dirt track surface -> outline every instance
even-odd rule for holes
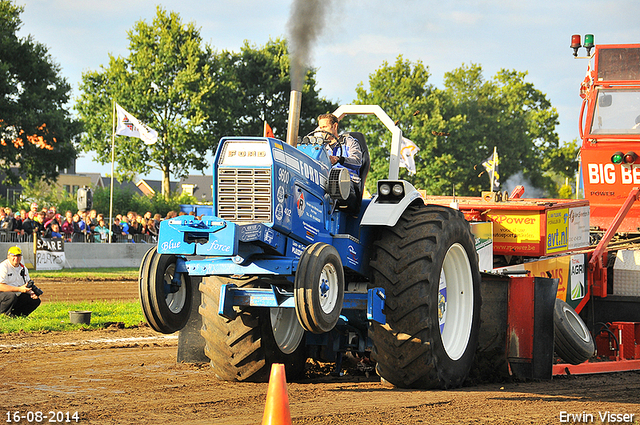
[[[221,382],[214,378],[208,365],[176,364],[177,337],[158,334],[148,328],[114,329],[26,335],[0,335],[1,375],[0,394],[0,420],[6,421],[6,412],[78,412],[81,423],[104,424],[257,424],[261,422],[268,384]],[[594,423],[600,423],[598,413],[634,414],[634,421],[640,417],[640,372],[559,378],[548,382],[502,383],[463,388],[451,391],[417,391],[396,389],[382,384],[374,377],[348,375],[341,377],[324,376],[288,384],[289,402],[293,424],[417,424],[428,423],[451,424],[510,424],[514,423],[561,424],[560,412],[579,414],[585,412],[594,416]]]
[[[177,335],[161,335],[148,328],[119,329],[115,327],[105,330],[56,333],[0,335],[0,421],[6,423],[16,411],[23,415],[40,411],[49,419],[52,412],[78,412],[79,424],[261,424],[268,383],[217,382],[207,364],[180,364],[176,363]],[[556,378],[552,381],[500,383],[466,387],[451,391],[424,391],[402,390],[384,385],[374,376],[352,373],[342,377],[331,377],[310,363],[310,378],[300,382],[288,382],[289,405],[294,424],[528,424],[601,423],[599,414],[634,415],[632,423],[640,423],[640,372]],[[77,282],[78,292],[100,294],[99,284]],[[136,298],[137,282],[123,281],[122,285],[132,291]],[[587,414],[586,421],[571,420],[567,415]],[[64,297],[48,288],[50,296]],[[44,419],[30,423],[49,423]]]
[[[37,279],[34,283],[45,292],[42,297],[43,302],[70,301],[105,300],[109,300],[130,301],[138,299],[138,283],[137,278],[123,276],[115,279],[96,279],[92,280],[82,279],[72,279],[68,278],[60,279]]]

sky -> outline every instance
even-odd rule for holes
[[[444,74],[466,64],[476,64],[482,67],[485,80],[492,78],[501,68],[528,73],[526,80],[547,96],[558,112],[560,124],[556,128],[562,143],[578,139],[578,119],[580,107],[579,86],[585,76],[588,60],[574,58],[569,46],[571,34],[594,34],[596,44],[640,43],[640,0],[540,0],[536,1],[502,0],[322,0],[329,12],[324,23],[311,20],[307,24],[312,31],[324,27],[313,48],[309,65],[317,69],[317,84],[321,96],[342,104],[349,104],[356,98],[355,89],[361,83],[368,90],[369,76],[385,63],[393,64],[399,55],[413,63],[420,61],[430,70],[429,83],[442,89]],[[177,12],[184,23],[193,22],[199,30],[203,40],[218,50],[239,51],[245,40],[258,47],[263,46],[271,39],[288,37],[288,25],[294,0],[245,0],[223,1],[201,0],[161,1],[133,0],[13,0],[26,8],[21,16],[23,24],[18,36],[30,36],[47,47],[53,61],[61,66],[61,74],[73,86],[72,99],[79,97],[78,85],[84,72],[95,71],[108,64],[109,54],[124,57],[129,55],[128,33],[138,21],[152,22],[158,5],[168,11]],[[76,172],[101,172],[103,176],[111,173],[111,166],[98,164],[93,153],[84,153],[77,163]],[[162,177],[158,170],[140,177],[158,180]]]

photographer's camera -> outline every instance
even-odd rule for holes
[[[26,287],[33,291],[34,294],[39,297],[40,296],[43,294],[43,291],[34,284],[33,280],[29,280],[26,285]]]

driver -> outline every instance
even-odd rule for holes
[[[359,172],[362,165],[362,152],[358,141],[349,134],[338,135],[338,120],[336,116],[329,113],[318,116],[318,129],[324,132],[323,135],[328,142],[327,147],[329,158],[333,166],[337,168],[345,168],[349,171],[351,182],[350,194],[348,198],[342,205],[346,207],[347,212],[358,214],[361,200],[360,187],[360,180]]]

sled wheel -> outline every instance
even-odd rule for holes
[[[385,310],[387,324],[381,325],[372,321],[371,334],[373,345],[372,356],[378,361],[376,371],[386,381],[401,388],[452,388],[462,385],[473,363],[479,334],[481,300],[480,295],[480,276],[474,242],[469,226],[461,212],[446,207],[415,205],[408,208],[393,228],[382,229],[381,237],[375,242],[371,261],[372,275],[371,287],[383,287],[386,293]]]
[[[556,298],[554,309],[554,323],[555,333],[554,346],[557,355],[570,364],[576,365],[586,361],[594,355],[595,351],[595,345],[592,337],[586,325],[574,309],[565,302]]]
[[[139,275],[139,287],[141,303],[145,317],[150,326],[156,331],[167,334],[173,333],[183,328],[186,324],[190,315],[192,294],[190,279],[184,274],[177,275],[176,270],[177,256],[157,253],[157,249],[155,246],[146,253],[141,264]]]
[[[318,334],[328,332],[334,328],[341,314],[344,295],[344,274],[340,257],[336,249],[332,246],[325,243],[318,242],[307,247],[300,257],[294,283],[294,293],[295,311],[300,322],[305,330]]]
[[[218,310],[221,286],[225,283],[233,283],[239,287],[267,286],[258,279],[231,279],[212,276],[203,278],[200,287],[202,301],[199,310],[202,320],[201,334],[206,341],[205,352],[216,376],[219,380],[244,381],[267,381],[272,363],[284,363],[288,381],[303,377],[306,360],[306,347],[304,343],[304,332],[292,308],[248,308],[239,310],[235,320],[229,320],[219,315]]]

